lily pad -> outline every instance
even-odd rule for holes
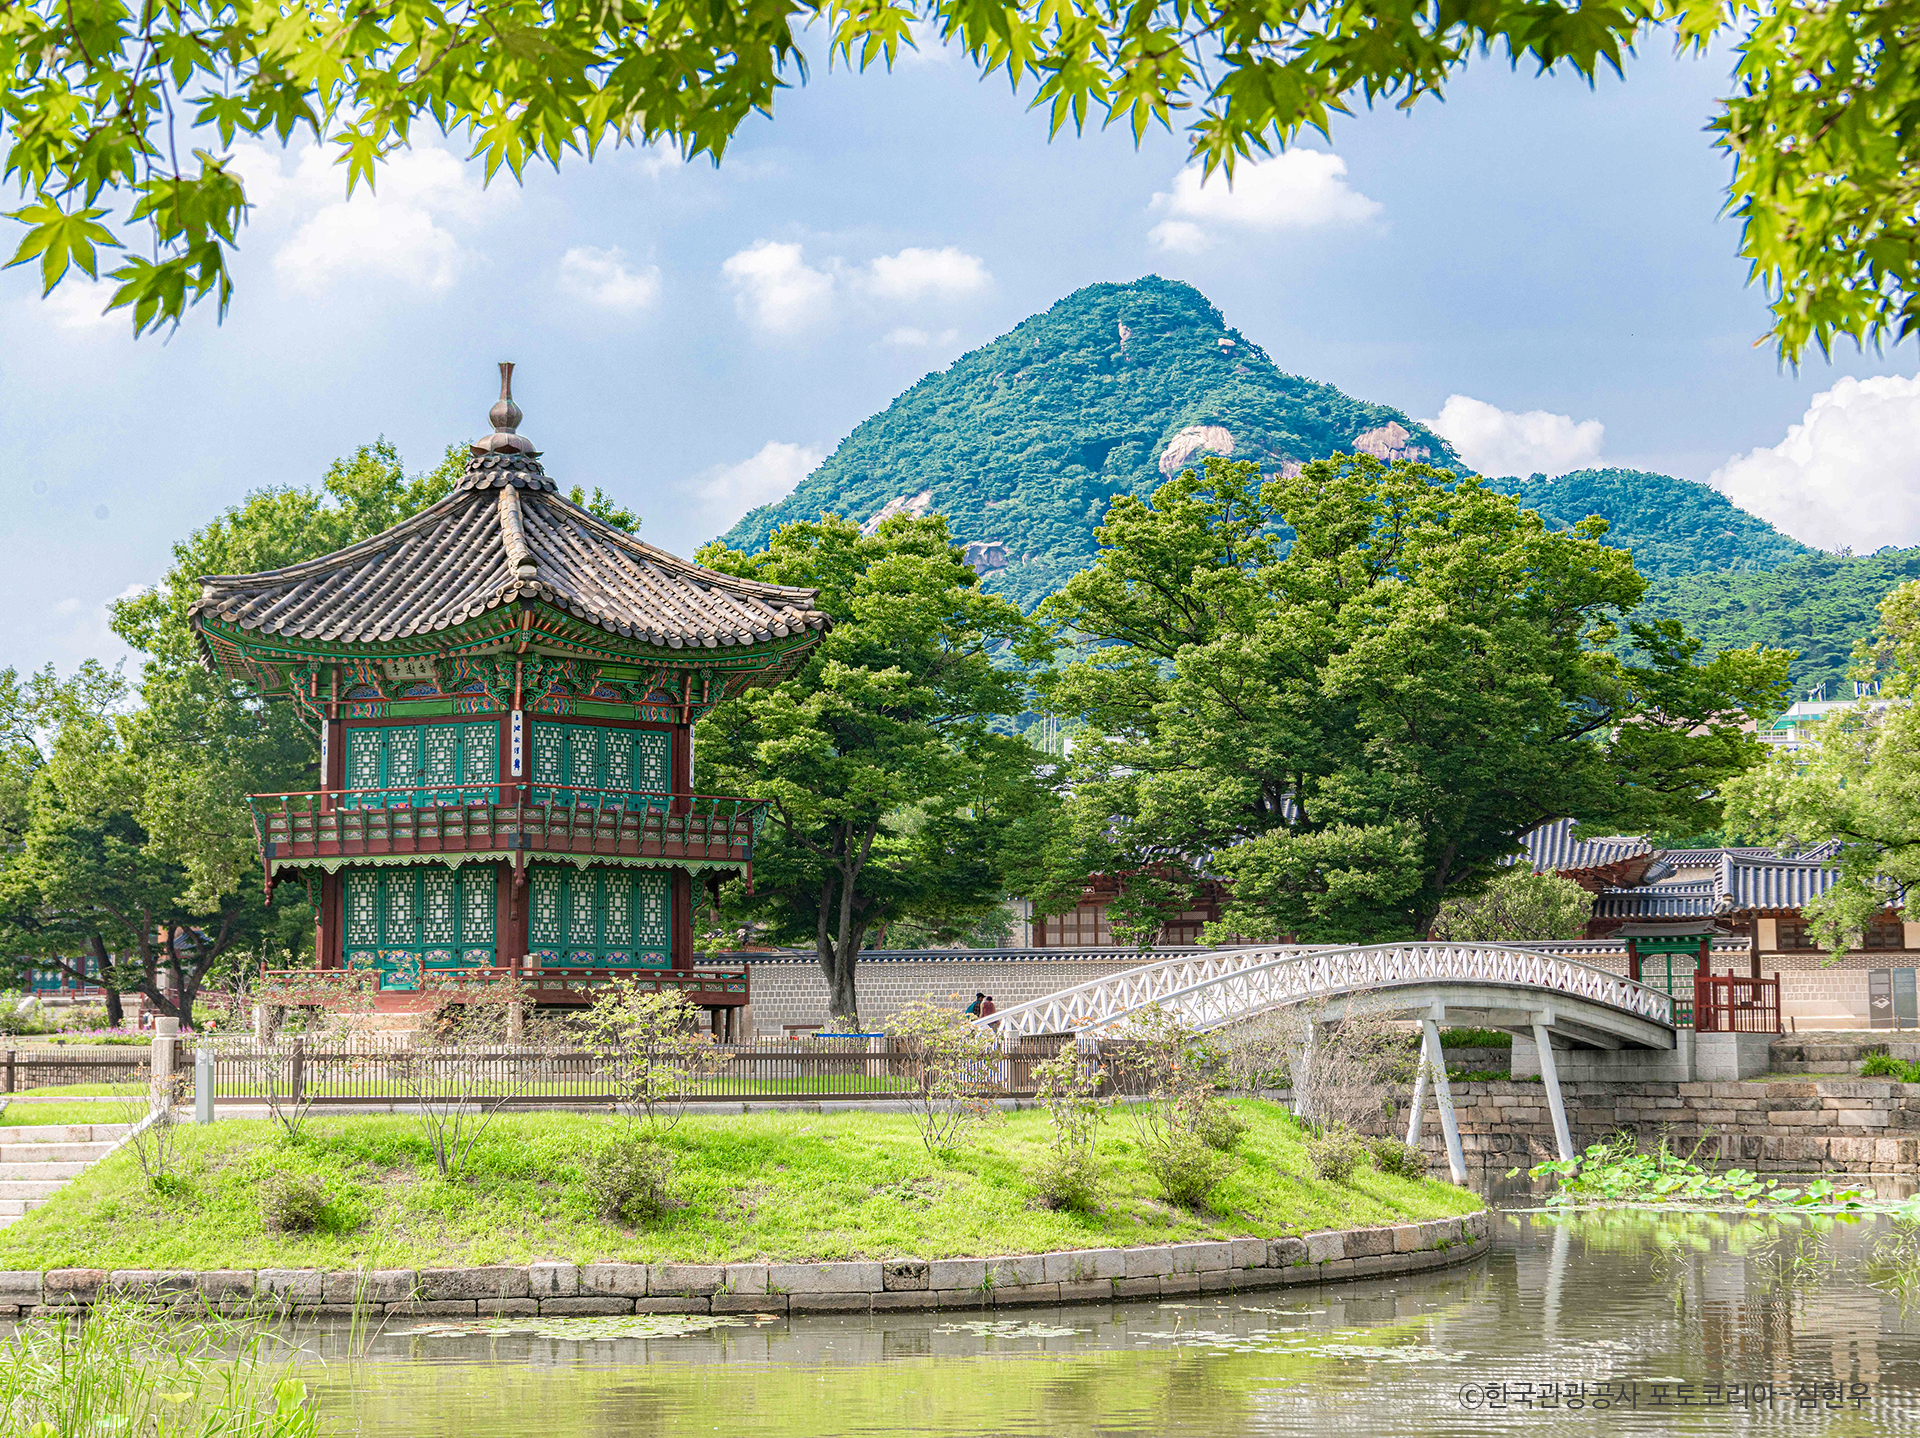
[[[746,1327],[747,1318],[693,1314],[653,1314],[568,1317],[526,1317],[504,1316],[430,1323],[390,1332],[393,1337],[460,1338],[528,1335],[580,1342],[605,1342],[626,1339],[661,1339],[687,1336],[725,1327]]]
[[[1016,1320],[980,1320],[941,1325],[938,1332],[951,1332],[967,1331],[981,1337],[1020,1339],[1025,1338],[1059,1338],[1073,1336],[1090,1330],[1053,1325],[1037,1322],[1023,1322]]]

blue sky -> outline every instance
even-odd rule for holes
[[[642,515],[645,536],[683,554],[788,487],[860,421],[918,378],[1084,284],[1157,272],[1194,283],[1283,367],[1434,420],[1491,473],[1618,463],[1713,482],[1802,539],[1832,547],[1920,541],[1920,389],[1911,352],[1812,360],[1794,374],[1753,342],[1767,327],[1761,294],[1745,287],[1735,225],[1717,217],[1728,168],[1701,131],[1725,82],[1725,60],[1673,61],[1658,43],[1622,81],[1520,78],[1491,63],[1412,114],[1366,113],[1224,192],[1186,175],[1178,136],[1047,138],[1043,118],[949,53],[910,59],[890,75],[825,71],[782,98],[776,119],[750,123],[720,169],[631,151],[484,189],[456,147],[429,145],[389,167],[376,197],[345,203],[342,175],[314,154],[250,151],[240,158],[257,206],[236,265],[240,291],[225,325],[197,312],[171,338],[135,340],[83,285],[43,303],[27,269],[0,273],[0,483],[6,495],[0,665],[121,656],[105,625],[105,602],[165,570],[171,543],[259,485],[312,483],[331,459],[384,434],[416,469],[483,429],[498,359],[515,359],[525,426],[562,483],[600,484]]]

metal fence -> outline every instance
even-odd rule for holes
[[[299,1040],[263,1048],[208,1046],[215,1103],[260,1103],[271,1095],[326,1105],[408,1103],[457,1099],[535,1106],[611,1104],[622,1088],[622,1056],[581,1049],[492,1046],[436,1048],[381,1045],[309,1048]],[[912,1053],[891,1039],[831,1040],[703,1047],[709,1073],[696,1081],[689,1098],[695,1102],[907,1097],[912,1087]],[[1053,1056],[1071,1039],[1059,1035],[1020,1039],[1007,1045],[980,1076],[980,1087],[1009,1096],[1030,1096],[1036,1088],[1035,1067]]]

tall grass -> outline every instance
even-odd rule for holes
[[[124,1299],[98,1303],[84,1317],[37,1319],[23,1324],[0,1351],[0,1432],[11,1438],[287,1438],[316,1438],[319,1430],[305,1384],[292,1372],[292,1353],[272,1331],[251,1322],[208,1316],[187,1321]]]

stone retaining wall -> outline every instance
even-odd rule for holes
[[[991,1258],[711,1265],[601,1263],[350,1272],[312,1270],[174,1271],[73,1269],[0,1273],[0,1317],[58,1314],[86,1306],[106,1294],[120,1293],[186,1306],[208,1303],[227,1309],[264,1302],[299,1315],[338,1316],[353,1313],[357,1297],[367,1312],[449,1316],[686,1313],[861,1313],[919,1309],[976,1309],[987,1306],[1090,1303],[1314,1284],[1415,1272],[1463,1263],[1488,1249],[1486,1212],[1463,1217],[1267,1240],[1253,1238]]]
[[[1759,1170],[1920,1175],[1920,1085],[1881,1080],[1839,1079],[1668,1083],[1562,1083],[1570,1132],[1577,1150],[1623,1130],[1634,1133],[1650,1146],[1664,1131],[1683,1153],[1701,1144],[1698,1162]],[[1463,1149],[1471,1166],[1502,1170],[1557,1157],[1544,1087],[1536,1082],[1483,1082],[1451,1085]],[[1445,1172],[1444,1142],[1430,1104],[1421,1143],[1437,1171]]]

